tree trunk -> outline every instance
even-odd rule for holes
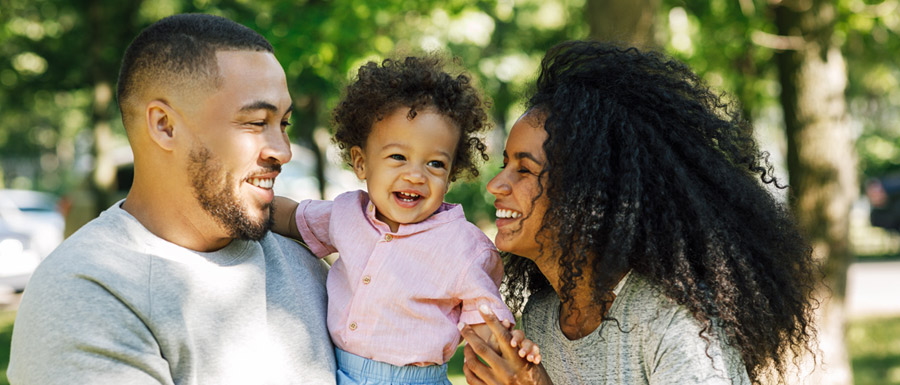
[[[654,38],[654,28],[656,12],[659,7],[660,0],[588,0],[586,4],[586,17],[590,30],[590,38],[595,40],[620,42],[644,49],[649,49],[656,46]]]
[[[787,156],[792,207],[800,224],[814,247],[814,254],[826,278],[815,291],[822,303],[816,314],[819,349],[815,371],[803,382],[811,384],[852,384],[852,378],[844,340],[845,325],[844,308],[847,273],[851,256],[848,237],[850,208],[857,195],[856,160],[846,110],[844,94],[847,82],[846,65],[840,49],[832,38],[837,9],[831,0],[785,0],[774,6],[778,34],[795,45],[776,54],[782,91],[781,100],[783,108],[788,149]],[[807,358],[803,365],[812,365],[812,359]],[[809,373],[810,367],[805,366],[802,373]]]
[[[308,95],[300,104],[300,108],[295,109],[293,121],[296,123],[297,130],[293,131],[297,136],[296,140],[312,151],[315,157],[314,173],[319,185],[319,195],[318,199],[326,199],[327,180],[325,174],[326,160],[326,152],[328,144],[321,146],[316,139],[315,135],[319,122],[319,114],[321,103],[319,95]]]
[[[111,7],[106,2],[98,0],[90,0],[87,7],[86,20],[89,26],[90,40],[88,48],[88,60],[92,63],[90,78],[93,85],[93,98],[91,120],[92,124],[93,144],[92,151],[94,166],[89,182],[89,189],[93,195],[94,213],[97,214],[111,204],[115,193],[116,165],[111,155],[114,148],[114,135],[112,130],[113,108],[115,94],[114,87],[117,79],[118,61],[110,62],[105,56],[105,51],[112,47],[122,47],[117,52],[120,56],[126,45],[137,33],[134,20],[140,7],[140,1],[125,2],[119,7]]]

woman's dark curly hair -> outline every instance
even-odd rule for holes
[[[332,113],[335,130],[333,140],[341,150],[345,161],[350,161],[350,150],[354,145],[363,148],[374,124],[398,108],[409,107],[408,119],[414,119],[420,109],[433,109],[447,117],[459,128],[461,133],[450,171],[450,180],[454,181],[461,175],[478,177],[478,156],[484,161],[488,160],[485,143],[478,135],[491,128],[486,110],[489,104],[472,84],[469,76],[464,73],[454,76],[444,71],[444,60],[435,54],[421,57],[407,57],[402,60],[385,59],[380,66],[372,61],[360,67],[357,80],[345,88],[344,96]]]
[[[812,350],[816,331],[811,320],[816,302],[810,297],[818,272],[808,245],[787,208],[767,191],[766,185],[779,186],[766,152],[761,152],[752,135],[752,127],[741,117],[738,109],[713,92],[688,67],[658,53],[619,48],[599,42],[566,42],[553,47],[542,61],[536,89],[527,106],[544,119],[546,160],[539,191],[550,199],[538,238],[556,240],[542,243],[542,254],[559,255],[561,298],[564,303],[572,298],[576,280],[590,270],[593,300],[609,305],[610,290],[628,268],[649,280],[671,299],[687,308],[704,327],[704,335],[721,329],[725,341],[738,349],[754,384],[772,376],[783,383],[792,359]],[[525,296],[549,285],[533,261],[507,254],[503,290],[512,309],[521,311]]]

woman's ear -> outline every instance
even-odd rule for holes
[[[365,156],[363,150],[358,146],[353,146],[350,151],[351,159],[351,165],[358,178],[361,180],[366,180],[365,163]]]
[[[145,111],[146,123],[146,128],[149,136],[157,145],[165,150],[170,151],[175,147],[175,143],[177,114],[174,109],[165,102],[160,100],[153,100],[147,104]]]

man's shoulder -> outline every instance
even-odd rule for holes
[[[107,211],[86,224],[58,246],[41,264],[35,274],[41,270],[68,271],[77,274],[86,270],[95,270],[99,271],[111,269],[115,270],[119,262],[126,261],[134,263],[136,259],[145,261],[147,257],[142,251],[140,242],[128,232],[135,226],[121,214]]]
[[[264,252],[269,253],[276,253],[279,255],[298,255],[315,257],[310,251],[307,245],[301,242],[278,234],[270,231],[260,242],[263,247]]]
[[[290,238],[282,236],[273,232],[269,232],[260,242],[267,261],[270,263],[281,263],[298,266],[302,269],[310,271],[324,276],[327,272],[328,267],[326,263],[315,256],[306,244]]]

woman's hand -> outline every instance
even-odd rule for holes
[[[484,306],[479,308],[486,325],[490,328],[493,337],[497,342],[498,350],[493,349],[491,345],[475,333],[470,325],[461,324],[461,333],[467,343],[464,349],[464,373],[469,384],[483,384],[487,385],[500,384],[553,384],[540,364],[541,359],[538,348],[530,340],[526,339],[521,331],[510,331],[500,323],[489,308]],[[479,357],[485,362],[480,362]]]

